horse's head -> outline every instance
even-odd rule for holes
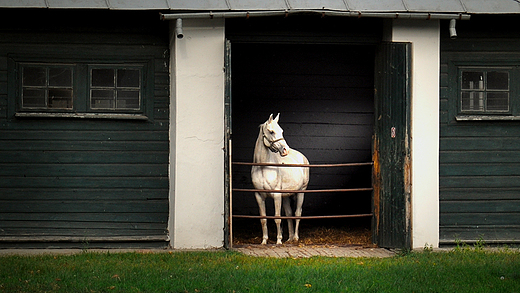
[[[289,152],[289,147],[286,142],[283,136],[283,129],[279,126],[278,122],[280,113],[274,119],[272,113],[269,118],[262,126],[263,139],[264,145],[268,148],[273,152],[279,152],[281,156],[286,156]]]

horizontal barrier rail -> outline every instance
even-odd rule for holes
[[[345,215],[336,215],[314,216],[264,216],[242,215],[233,215],[233,218],[240,218],[261,219],[324,219],[345,218],[370,217],[374,215],[371,213],[369,214],[365,214]]]
[[[373,166],[374,162],[354,163],[326,164],[286,164],[264,163],[234,162],[232,162],[233,165],[252,166],[261,166],[284,167],[302,167],[319,168],[342,167]],[[367,214],[334,215],[312,216],[264,216],[242,215],[230,215],[234,218],[259,219],[304,219],[302,220],[311,219],[327,219],[350,218],[373,217],[372,212]],[[360,188],[338,189],[303,190],[278,190],[254,189],[232,188],[232,192],[256,192],[279,193],[321,193],[344,192],[358,192],[373,191],[373,188]]]
[[[374,162],[356,163],[352,163],[330,164],[286,164],[264,163],[260,163],[240,162],[232,162],[233,165],[257,166],[268,166],[289,167],[316,167],[320,168],[327,167],[344,167],[365,166],[372,166]]]
[[[233,165],[252,166],[262,166],[285,167],[315,167],[319,168],[340,167],[368,166],[372,166],[374,162],[352,163],[326,164],[287,164],[265,163],[238,162],[232,162]],[[255,189],[247,189],[235,188],[231,191],[238,192],[258,192],[281,193],[321,193],[342,192],[346,192],[373,191],[373,188],[360,188],[338,189],[332,189],[310,190],[277,190]]]
[[[346,192],[367,191],[371,191],[374,189],[372,188],[363,188],[341,189],[332,189],[310,190],[277,190],[255,189],[245,189],[235,188],[231,190],[233,191],[240,192],[258,192],[279,193],[317,193],[338,192]]]

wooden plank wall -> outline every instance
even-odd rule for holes
[[[265,122],[271,113],[275,114],[280,113],[280,124],[284,131],[284,135],[289,145],[305,154],[311,163],[328,163],[367,162],[371,161],[371,139],[373,131],[374,112],[373,91],[374,49],[370,46],[291,44],[239,44],[232,45],[232,95],[233,161],[252,162],[253,150],[259,131],[258,125]],[[304,215],[321,215],[367,213],[371,212],[371,192],[351,193],[317,194],[306,194],[303,210]],[[309,189],[371,187],[371,166],[350,168],[311,169]],[[258,208],[253,193],[234,193],[233,198],[233,214],[258,214]],[[234,166],[233,173],[233,188],[251,188],[250,167]],[[273,209],[271,205],[268,209],[268,214],[273,214]]]
[[[499,16],[472,16],[472,20],[457,22],[458,39],[452,40],[448,38],[447,33],[442,35],[441,44],[441,73],[440,178],[440,233],[441,243],[453,243],[457,241],[474,241],[482,239],[488,242],[520,242],[520,123],[512,121],[456,121],[457,109],[457,74],[453,64],[457,60],[470,60],[475,65],[519,64],[520,42],[517,17]],[[511,79],[511,87],[517,87],[518,80]],[[512,95],[513,103],[518,105],[518,95]],[[448,28],[446,21],[440,31],[447,32]]]
[[[373,150],[374,169],[373,176],[373,200],[374,220],[372,234],[374,243],[381,247],[390,248],[411,248],[411,192],[410,171],[411,165],[410,154],[410,144],[411,70],[411,43],[398,43],[384,42],[376,49],[375,70],[375,116],[378,117],[375,122]]]
[[[105,246],[116,245],[108,242],[128,242],[124,246],[166,246],[168,213],[169,109],[168,22],[161,22],[156,12],[71,11],[66,10],[4,10],[0,26],[0,247],[23,245],[19,241],[57,241],[89,243],[101,242]],[[89,59],[124,60],[125,56],[150,59],[153,84],[146,106],[154,108],[146,112],[150,115],[149,121],[69,119],[22,119],[13,117],[14,99],[8,92],[8,62],[10,54],[21,56],[49,56],[54,60],[61,57]],[[143,245],[139,241],[149,241]]]

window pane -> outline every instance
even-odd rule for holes
[[[141,109],[141,76],[142,72],[140,67],[134,66],[129,68],[119,67],[116,65],[112,68],[108,68],[109,64],[107,67],[91,69],[90,99],[91,103],[90,108],[94,110],[96,109],[113,110],[137,110]]]
[[[99,87],[114,87],[114,82],[115,74],[114,69],[92,69],[92,86]]]
[[[92,90],[91,93],[91,108],[96,109],[109,109],[114,108],[114,91],[112,90]]]
[[[73,99],[72,90],[70,89],[49,89],[49,100],[48,107],[51,108],[71,109],[72,107],[72,97]]]
[[[50,68],[49,71],[49,86],[57,86],[68,87],[72,87],[72,70],[69,68]]]
[[[462,95],[462,111],[483,111],[484,109],[484,93],[482,92],[475,92],[471,91],[473,92],[463,92]]]
[[[46,90],[40,89],[23,89],[22,106],[22,107],[31,108],[39,108],[46,107],[46,98],[45,96]]]
[[[504,92],[488,92],[487,95],[487,110],[492,111],[508,111],[509,109],[509,97],[508,93]]]
[[[506,90],[510,89],[509,88],[509,77],[508,72],[502,72],[492,71],[487,73],[487,89]]]
[[[484,89],[484,77],[483,79],[484,73],[482,72],[478,72],[464,71],[466,72],[462,72],[462,83],[461,88],[464,89]]]
[[[140,77],[139,70],[129,69],[118,69],[117,74],[117,87],[133,87],[138,88],[140,85]]]
[[[46,86],[46,72],[45,68],[39,67],[24,67],[23,70],[23,85],[26,86]]]
[[[140,107],[139,95],[139,91],[134,91],[120,90],[118,91],[117,108],[120,109],[139,109]]]

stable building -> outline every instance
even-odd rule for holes
[[[302,209],[310,215],[363,215],[369,219],[374,243],[382,247],[415,248],[481,240],[491,243],[520,243],[520,150],[516,146],[520,131],[519,66],[520,31],[515,24],[520,16],[520,3],[510,0],[488,2],[479,0],[409,1],[372,1],[334,0],[310,2],[300,1],[96,1],[40,0],[15,2],[0,0],[0,175],[0,247],[171,247],[176,249],[232,247],[233,215],[258,213],[253,196],[232,191],[237,188],[250,188],[249,167],[237,166],[232,162],[250,162],[258,127],[272,113],[281,113],[280,122],[290,146],[302,151],[313,164],[371,163],[345,169],[312,168],[309,189],[360,189],[337,194],[307,195]]]

